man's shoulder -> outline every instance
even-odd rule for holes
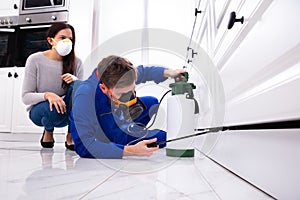
[[[76,94],[88,94],[92,93],[95,94],[96,88],[96,87],[95,83],[90,82],[92,81],[86,80],[85,81],[81,81],[76,89]]]
[[[76,94],[88,94],[95,95],[96,90],[98,83],[91,79],[91,77],[89,78],[88,79],[84,81],[80,81],[80,82],[76,88]]]

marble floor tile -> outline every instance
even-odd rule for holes
[[[125,157],[122,159],[87,159],[81,158],[74,152],[65,149],[64,144],[64,140],[65,136],[63,134],[55,136],[56,143],[54,149],[44,149],[40,147],[39,141],[41,134],[14,134],[0,133],[0,195],[1,199],[52,199],[110,199],[114,200],[119,199],[151,199],[168,200],[172,199],[187,200],[196,200],[203,199],[207,200],[240,199],[270,199],[269,197],[254,187],[203,156],[197,151],[195,158],[177,158],[167,157],[164,149],[159,150],[150,157]]]
[[[225,200],[233,200],[237,199],[250,200],[254,199],[257,200],[269,200],[273,199],[273,198],[264,193],[254,186],[228,171],[221,166],[217,164],[199,152],[198,153],[199,156],[195,157],[195,166],[198,170],[201,175],[211,187],[218,196]]]

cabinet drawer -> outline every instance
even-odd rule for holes
[[[213,46],[213,59],[216,66],[220,69],[238,47],[243,40],[251,30],[252,28],[260,18],[260,17],[265,11],[268,7],[271,4],[272,0],[254,0],[250,1],[242,0],[233,0],[225,2],[228,4],[223,5],[224,9],[220,13],[216,12],[216,18],[217,20],[215,26],[215,40]],[[237,19],[244,17],[244,23],[236,22],[232,28],[230,29],[227,28],[231,12],[235,12]]]
[[[277,121],[281,121],[300,118],[300,97],[299,93],[300,77],[300,63],[291,68],[258,86],[256,86],[252,89],[251,89],[227,103],[226,110],[226,115],[224,124],[228,125],[245,124],[249,124],[263,122]]]

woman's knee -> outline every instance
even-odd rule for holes
[[[48,109],[50,112],[49,108],[49,104],[48,101],[44,101],[42,102],[41,102],[35,105],[33,105],[29,113],[29,117],[31,121],[35,124],[39,126],[42,126],[42,121],[41,121],[43,116],[44,116]]]
[[[50,102],[46,101],[33,106],[33,107],[30,112],[30,118],[33,123],[39,126],[51,126],[56,127],[57,125],[60,127],[66,126],[68,123],[68,117],[67,113],[62,114],[57,112],[56,108],[53,105],[52,111],[50,110],[49,103]]]

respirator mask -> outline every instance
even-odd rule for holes
[[[122,111],[124,119],[128,122],[130,122],[134,120],[139,117],[146,108],[145,104],[137,97],[136,96],[136,92],[134,91],[129,91],[129,92],[122,94],[120,98],[118,99],[114,98],[111,93],[112,92],[109,92],[111,97],[112,102],[116,108]]]
[[[68,38],[58,41],[56,45],[51,47],[54,48],[55,48],[57,52],[60,56],[65,56],[69,54],[72,50],[72,41],[69,39]],[[52,37],[51,39],[56,42]]]

